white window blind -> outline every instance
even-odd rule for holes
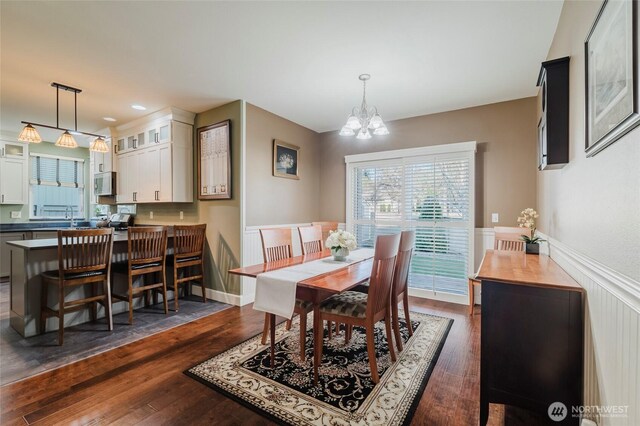
[[[373,247],[377,235],[411,229],[416,230],[416,244],[410,272],[409,283],[410,287],[436,292],[467,295],[467,280],[472,258],[473,218],[473,168],[475,143],[469,149],[456,152],[443,152],[446,145],[436,154],[429,155],[430,148],[424,148],[418,156],[413,149],[404,156],[402,151],[395,151],[389,155],[395,158],[367,161],[366,155],[356,156],[360,161],[350,162],[347,156],[348,172],[347,226],[355,233],[360,246]]]
[[[84,160],[80,159],[34,154],[30,155],[30,219],[46,219],[69,218],[72,211],[74,218],[84,217]]]

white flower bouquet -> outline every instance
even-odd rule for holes
[[[517,220],[519,227],[523,228],[527,228],[530,230],[529,235],[522,235],[522,239],[528,244],[538,244],[541,242],[546,241],[536,236],[536,228],[535,219],[539,217],[539,215],[533,208],[527,208],[521,212],[521,216],[518,217]]]
[[[330,231],[330,234],[325,243],[325,247],[330,248],[335,260],[345,261],[351,250],[355,250],[357,247],[356,239],[354,235],[346,231],[340,230]]]

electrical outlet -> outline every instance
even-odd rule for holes
[[[149,216],[150,219],[153,219],[154,218],[154,214],[153,211],[150,211]]]
[[[492,223],[498,223],[499,221],[499,214],[497,213],[492,213]]]
[[[184,219],[184,215],[183,211],[180,211],[180,220],[183,220]]]
[[[13,219],[17,219],[21,218],[21,211],[11,211],[10,216]]]

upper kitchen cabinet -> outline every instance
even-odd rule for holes
[[[13,204],[20,205],[28,203],[28,184],[29,180],[28,165],[28,145],[18,142],[0,141],[0,204]]]
[[[540,119],[538,123],[538,170],[544,170],[561,168],[569,162],[569,56],[558,59],[543,62],[541,68],[537,84],[540,88]]]
[[[117,203],[193,202],[193,123],[195,114],[173,108],[167,108],[144,118],[118,127],[116,141],[122,140],[123,149],[118,149],[115,158],[117,173]]]

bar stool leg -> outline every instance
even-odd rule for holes
[[[129,324],[132,325],[133,323],[133,286],[131,273],[129,271],[128,278],[128,292],[129,314]]]
[[[48,285],[47,281],[44,277],[41,281],[41,298],[40,321],[40,334],[44,334],[46,331],[47,314],[45,311],[47,307],[48,293]]]
[[[103,292],[105,296],[105,301],[104,305],[105,309],[105,316],[107,320],[108,324],[108,330],[111,331],[113,330],[113,322],[112,313],[110,284],[109,281],[105,279],[103,282]]]
[[[179,291],[178,276],[178,267],[177,262],[174,261],[173,275],[174,281],[174,306],[175,312],[178,312],[179,307],[178,306]]]
[[[164,267],[163,265],[162,274],[162,281],[163,287],[162,285],[163,296],[163,300],[165,315],[169,313],[168,306],[167,293],[166,272]],[[176,299],[176,308],[177,306],[177,297]]]
[[[64,341],[64,287],[60,281],[59,286],[59,307],[58,311],[59,317],[58,343],[59,346],[62,346]]]
[[[202,278],[200,280],[201,287],[202,291],[203,303],[205,303],[207,302],[205,290],[204,275],[204,270],[202,262],[200,265],[200,269]]]

